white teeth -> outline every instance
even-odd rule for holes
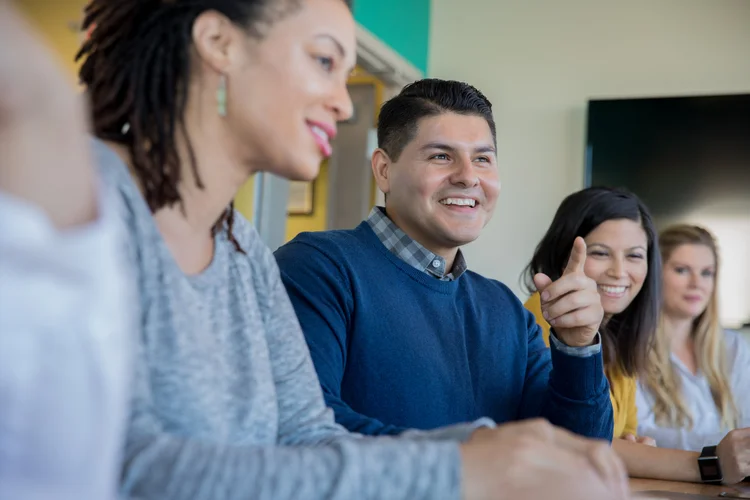
[[[474,207],[477,201],[473,199],[461,198],[447,198],[439,202],[445,205],[452,205],[465,206]]]
[[[600,288],[605,292],[611,294],[622,294],[626,292],[627,287],[623,286],[613,286],[599,285]]]
[[[330,140],[329,139],[328,134],[321,128],[317,126],[313,125],[310,126],[311,130],[318,136],[322,139],[326,141]]]

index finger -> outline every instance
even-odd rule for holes
[[[580,236],[575,239],[567,265],[562,275],[578,272],[583,272],[586,260],[587,247],[584,239]]]

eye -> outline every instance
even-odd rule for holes
[[[702,272],[702,276],[705,277],[710,278],[714,276],[714,272],[709,270],[706,270]]]
[[[679,274],[685,274],[688,272],[688,268],[679,266],[674,268],[674,271]]]
[[[599,250],[591,250],[589,253],[589,255],[599,257],[605,257],[608,255],[605,251]]]
[[[440,153],[438,154],[433,155],[429,158],[432,160],[437,160],[444,161],[448,160],[448,155],[444,153]]]
[[[491,161],[489,157],[485,156],[481,156],[481,157],[476,158],[476,161],[484,162],[486,163],[490,163]]]
[[[642,260],[646,257],[645,256],[639,253],[633,253],[635,254],[630,254],[628,257],[633,259]]]
[[[332,72],[334,65],[334,60],[332,57],[322,56],[315,56],[317,61],[325,71],[329,73]]]

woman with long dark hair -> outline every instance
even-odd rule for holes
[[[596,281],[605,314],[600,330],[606,371],[610,384],[615,423],[613,447],[623,460],[631,476],[671,480],[700,481],[701,477],[696,454],[678,450],[653,447],[657,444],[651,436],[638,436],[638,410],[636,404],[637,378],[646,373],[647,361],[653,348],[660,310],[661,290],[661,259],[655,227],[647,207],[632,193],[619,189],[592,187],[573,193],[562,202],[525,272],[526,284],[531,296],[526,305],[535,315],[547,338],[554,318],[541,308],[539,296],[534,287],[534,277],[541,272],[554,280],[561,274],[569,257],[566,250],[578,236],[585,239],[587,254],[584,270],[586,275]],[[742,479],[735,474],[727,477],[728,482]]]

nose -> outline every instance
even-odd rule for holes
[[[609,271],[610,276],[614,278],[621,278],[626,276],[625,267],[625,263],[622,257],[614,257],[611,262],[611,265]]]
[[[691,272],[689,276],[689,288],[693,289],[698,288],[702,280],[700,274],[695,272]]]
[[[451,176],[451,183],[465,188],[476,187],[479,183],[479,178],[470,157],[459,157],[455,163],[455,167]]]
[[[353,103],[346,84],[345,81],[342,85],[337,85],[331,100],[330,106],[334,113],[336,121],[345,121],[352,117],[353,113]]]

